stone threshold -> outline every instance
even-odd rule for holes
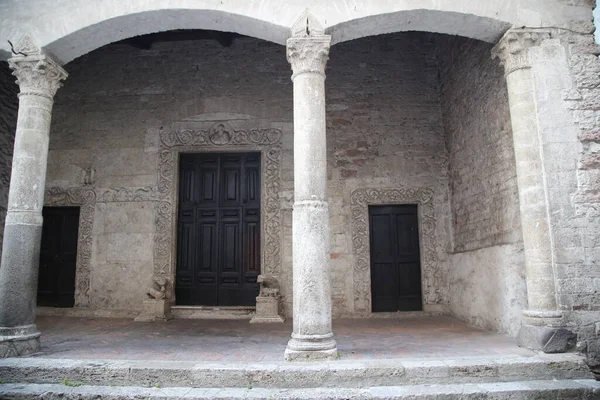
[[[448,312],[444,311],[399,311],[395,312],[376,312],[362,313],[344,314],[340,316],[336,316],[333,321],[335,325],[335,319],[406,319],[428,317],[448,316],[452,316],[452,314]]]
[[[492,383],[400,386],[351,388],[310,388],[296,389],[274,388],[202,388],[176,387],[170,388],[152,387],[74,386],[69,381],[62,384],[0,384],[0,395],[15,400],[41,398],[48,400],[61,399],[95,400],[99,398],[117,400],[148,398],[157,400],[178,399],[196,400],[211,399],[318,399],[344,400],[349,399],[361,400],[365,399],[432,400],[436,399],[451,400],[478,400],[482,399],[509,400],[519,399],[524,400],[590,400],[597,399],[600,392],[600,383],[592,380],[538,380]]]
[[[242,320],[246,319],[250,320],[255,315],[256,307],[250,306],[232,306],[228,307],[220,306],[171,306],[170,310],[172,318],[181,319],[210,319],[233,320]]]
[[[56,316],[71,317],[94,318],[134,318],[141,313],[139,310],[117,310],[97,309],[78,307],[69,308],[47,307],[36,307],[36,316]]]
[[[487,357],[396,359],[342,360],[326,362],[227,362],[155,361],[147,360],[125,361],[90,359],[56,359],[36,357],[0,359],[0,376],[5,383],[21,383],[56,384],[66,381],[81,385],[160,387],[236,388],[258,387],[269,388],[358,387],[455,384],[504,382],[536,380],[557,380],[594,379],[581,356],[574,354],[539,354],[531,357],[515,356],[510,355]]]

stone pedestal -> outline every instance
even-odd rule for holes
[[[294,197],[293,224],[293,332],[284,355],[287,361],[330,359],[337,358],[336,342],[333,338],[331,319],[331,290],[329,260],[329,216],[326,189],[327,172],[326,155],[325,68],[328,57],[331,37],[322,34],[322,30],[315,26],[292,30],[300,35],[287,40],[287,55],[293,69],[294,103]],[[305,23],[312,20],[304,19]]]
[[[523,310],[523,324],[518,336],[519,345],[525,347],[550,353],[565,352],[573,346],[575,341],[574,334],[563,327],[562,313],[557,309],[553,256],[553,246],[551,234],[546,173],[542,156],[543,151],[538,122],[540,117],[536,103],[535,81],[529,51],[531,47],[540,45],[542,41],[550,38],[550,33],[543,30],[527,30],[518,29],[509,31],[500,41],[493,51],[493,56],[499,58],[505,69],[513,135],[524,249],[528,298],[528,310]]]
[[[18,356],[38,351],[40,347],[39,336],[35,323],[35,314],[42,218],[51,115],[54,95],[67,75],[59,65],[40,50],[29,37],[25,36],[16,47],[17,55],[8,61],[20,87],[18,116],[7,211],[0,271],[0,357]]]
[[[259,295],[256,299],[256,312],[254,317],[250,321],[250,323],[282,323],[286,320],[279,315],[280,291],[279,281],[274,276],[262,275],[262,274],[257,277],[257,281],[260,286],[260,291]]]
[[[148,299],[143,301],[144,308],[144,312],[133,320],[139,322],[143,322],[166,321],[172,319],[170,312],[170,303],[165,299]]]
[[[256,299],[256,313],[254,317],[250,320],[250,323],[282,323],[286,320],[279,315],[279,297],[262,297],[258,296]]]

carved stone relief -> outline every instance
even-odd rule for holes
[[[45,205],[50,206],[80,206],[80,213],[77,254],[76,269],[75,300],[75,307],[90,307],[90,263],[92,251],[92,234],[95,214],[96,192],[90,188],[70,188],[66,189],[54,187],[46,189],[45,194]]]
[[[281,183],[280,172],[282,131],[277,129],[259,129],[235,130],[226,122],[217,122],[209,130],[181,130],[163,131],[160,136],[158,168],[158,191],[156,205],[156,228],[154,250],[154,275],[174,281],[175,275],[177,194],[178,192],[178,166],[179,152],[204,152],[217,151],[221,152],[260,151],[262,156],[261,237],[261,270],[263,274],[278,274],[280,270],[281,228],[280,204],[279,195]]]
[[[433,200],[434,190],[427,188],[403,188],[392,189],[360,189],[353,191],[351,195],[352,235],[353,253],[355,262],[353,270],[354,288],[354,306],[356,312],[371,312],[371,298],[370,249],[368,211],[368,205],[405,204],[417,204],[419,211],[419,234],[420,242],[423,298],[424,304],[437,304],[442,302],[442,279],[436,249],[436,238],[435,234],[436,222]]]

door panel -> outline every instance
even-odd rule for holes
[[[77,251],[79,216],[79,207],[43,207],[43,224],[39,267],[37,304],[41,306],[62,307],[74,307]]]
[[[418,311],[422,309],[421,271],[420,264],[418,225],[417,205],[404,205],[400,206],[369,206],[370,226],[371,269],[372,293],[372,312],[395,311]]]
[[[252,153],[214,154],[181,154],[180,189],[181,196],[179,205],[177,273],[176,288],[176,303],[182,305],[214,305],[229,306],[254,305],[258,290],[256,280],[260,270],[260,154]],[[194,192],[189,186],[200,187],[198,196],[193,198],[188,194]],[[189,221],[188,215],[194,215]]]

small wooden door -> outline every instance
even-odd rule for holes
[[[369,206],[370,228],[371,272],[372,294],[372,312],[417,311],[422,310],[421,272],[420,262],[417,205],[402,205],[398,206]]]
[[[254,306],[259,289],[257,278],[260,272],[260,153],[236,153],[228,154],[211,153],[207,154],[182,154],[180,160],[180,184],[178,226],[178,245],[176,279],[176,303],[180,305]]]
[[[74,307],[76,265],[80,207],[43,207],[43,223],[40,256],[37,301],[38,306],[65,307]]]

